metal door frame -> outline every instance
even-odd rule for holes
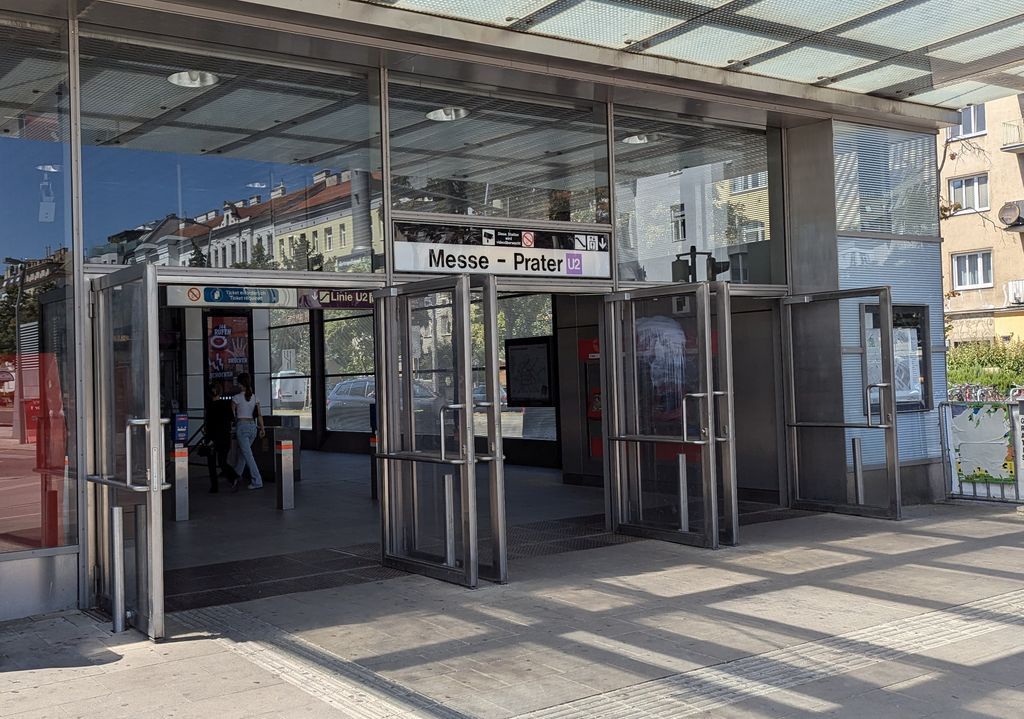
[[[154,639],[161,639],[165,633],[163,554],[162,492],[170,486],[165,480],[164,421],[160,414],[159,340],[158,291],[157,271],[153,265],[137,265],[91,279],[91,287],[96,305],[93,332],[101,341],[94,341],[96,391],[95,414],[96,465],[98,472],[87,479],[102,489],[94,506],[103,514],[101,525],[105,530],[96,534],[105,546],[96,548],[103,568],[102,579],[110,592],[115,631],[123,628],[125,620]],[[110,301],[108,293],[115,288],[134,282],[141,282],[145,303],[144,349],[146,357],[144,394],[146,411],[144,417],[130,418],[125,430],[126,454],[126,477],[120,478],[109,461],[115,437],[110,435],[108,428],[112,410],[114,376],[112,349],[112,328],[108,326]],[[144,576],[145,597],[138,597],[142,605],[131,611],[125,606],[122,507],[115,495],[121,491],[145,496],[145,523],[137,521],[136,550],[137,578]],[[145,442],[147,477],[144,483],[133,482],[130,476],[133,428],[146,427]],[[144,565],[138,551],[144,546]]]
[[[378,472],[381,481],[382,543],[382,564],[474,588],[479,579],[477,498],[475,488],[477,462],[489,462],[490,503],[493,555],[492,571],[486,578],[501,582],[507,581],[507,546],[497,353],[496,283],[493,277],[456,275],[405,283],[381,289],[374,293],[377,340]],[[407,396],[412,397],[412,373],[400,373],[399,356],[409,357],[409,319],[406,302],[410,296],[451,291],[453,299],[453,333],[459,338],[455,345],[457,388],[456,402],[443,408],[440,432],[444,432],[443,412],[448,411],[457,416],[459,455],[451,459],[443,451],[436,453],[400,449],[402,432],[413,438],[412,415],[401,411],[398,384],[401,377],[409,384]],[[396,551],[403,542],[400,533],[407,528],[394,521],[398,509],[394,506],[397,483],[415,461],[458,467],[461,495],[462,569],[401,556]],[[472,395],[473,375],[471,321],[472,289],[482,290],[485,327],[485,378],[489,400],[479,405],[488,408],[488,454],[476,454]],[[449,533],[456,518],[448,516]]]
[[[731,354],[731,320],[728,282],[700,283],[630,290],[605,296],[602,342],[603,374],[606,417],[604,442],[612,529],[622,533],[717,549],[720,543],[735,544],[738,540],[738,510],[736,493]],[[655,436],[640,435],[635,415],[630,427],[627,398],[631,396],[636,404],[635,331],[622,329],[635,327],[634,300],[673,297],[687,294],[694,298],[698,331],[698,346],[703,348],[698,392],[691,396],[701,408],[701,438]],[[703,533],[689,532],[683,519],[687,514],[686,508],[680,507],[681,528],[676,531],[644,526],[629,521],[627,484],[631,469],[636,480],[638,468],[628,468],[622,446],[629,443],[697,445],[701,448],[705,526]],[[717,448],[722,449],[723,507],[721,530],[719,524],[718,469]],[[718,353],[716,362],[712,346],[712,294],[717,318]],[[717,368],[720,388],[713,387]]]
[[[807,293],[787,297],[782,300],[783,349],[786,392],[786,427],[789,470],[790,504],[793,508],[900,520],[902,511],[901,484],[900,480],[895,387],[894,378],[893,312],[890,286],[880,286],[855,289]],[[881,333],[882,377],[880,382],[865,385],[864,389],[867,417],[866,423],[843,422],[839,423],[799,421],[796,415],[796,389],[792,309],[794,305],[803,305],[820,301],[835,301],[877,298]],[[803,427],[809,428],[860,429],[881,430],[885,431],[886,463],[890,496],[889,507],[884,507],[806,499],[800,497],[799,439],[798,430]],[[871,389],[878,389],[880,422],[872,423]],[[855,477],[861,470],[859,459],[855,451],[853,460]]]

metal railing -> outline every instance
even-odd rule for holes
[[[1009,402],[945,402],[940,405],[941,432],[947,492],[952,497],[1020,503],[1024,501],[1024,451],[1021,403]]]
[[[1013,147],[1024,147],[1024,119],[1018,119],[1007,121],[1002,124],[1002,149]]]

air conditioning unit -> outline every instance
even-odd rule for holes
[[[1005,225],[1005,229],[1013,231],[1024,232],[1024,200],[1008,201],[998,210],[998,219]]]

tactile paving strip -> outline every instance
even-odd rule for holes
[[[431,717],[437,719],[469,719],[466,715],[387,679],[302,638],[229,606],[187,610],[176,614],[172,619],[190,630],[217,635],[216,641],[228,650],[244,657],[254,664],[354,719],[382,719],[414,717]]]
[[[567,719],[571,717],[601,717],[605,719],[665,719],[711,712],[722,707],[928,650],[1024,623],[1024,591],[1017,591],[990,598],[889,622],[852,632],[694,670],[573,701],[523,715],[519,719]]]

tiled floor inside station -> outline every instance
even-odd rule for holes
[[[284,512],[276,509],[274,485],[268,482],[263,490],[233,492],[222,483],[218,494],[209,494],[205,467],[194,467],[190,487],[190,519],[184,522],[165,521],[166,607],[170,611],[238,602],[259,598],[393,578],[404,573],[380,566],[380,506],[370,496],[369,459],[366,455],[302,452],[302,480],[296,484],[296,509]],[[506,498],[510,558],[545,555],[622,543],[631,538],[606,532],[604,524],[604,498],[603,489],[564,484],[557,470],[506,466]]]

